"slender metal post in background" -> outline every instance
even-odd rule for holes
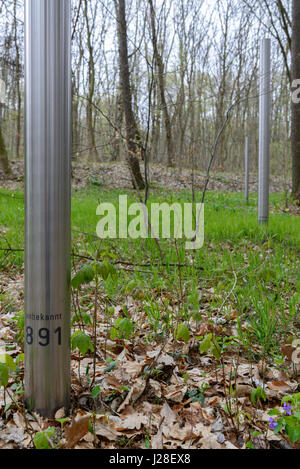
[[[260,65],[260,91],[259,114],[259,182],[258,205],[258,221],[261,223],[268,223],[269,217],[269,177],[270,155],[270,122],[271,100],[271,61],[270,57],[271,51],[271,43],[270,39],[263,39],[261,42]]]
[[[248,135],[245,139],[245,200],[248,204],[249,198],[249,139]]]
[[[52,417],[58,409],[63,407],[68,409],[70,396],[70,157],[71,135],[71,35],[70,0],[25,0],[25,166],[26,178],[25,241],[25,402],[28,407],[47,417]]]

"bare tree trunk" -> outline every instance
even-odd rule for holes
[[[78,90],[76,85],[75,76],[73,76],[72,85],[72,148],[74,152],[74,154],[76,155],[76,151],[78,151],[78,145],[79,141],[78,137],[79,133],[79,111],[78,94]],[[76,156],[75,156],[71,158],[76,160]]]
[[[300,202],[300,103],[292,102],[292,125],[291,132],[292,154],[292,159],[293,173],[292,171],[293,182],[292,189],[293,195],[298,202]],[[293,17],[292,40],[292,76],[293,80],[300,79],[300,4],[299,0],[293,0]]]
[[[17,1],[15,0],[14,3],[14,38],[16,57],[16,81],[17,103],[17,124],[16,147],[16,155],[18,159],[20,156],[21,132],[21,90],[20,83],[21,75],[20,52],[17,32],[17,13],[16,15],[17,7]]]
[[[10,173],[10,168],[9,164],[8,157],[4,140],[1,127],[0,128],[0,169],[2,169],[6,175]]]
[[[87,0],[85,0],[84,15],[86,23],[87,35],[87,41],[89,54],[88,71],[88,96],[86,108],[86,120],[87,124],[88,144],[89,149],[93,159],[97,160],[99,156],[96,146],[93,116],[93,109],[92,104],[94,96],[95,88],[95,69],[94,52],[94,48],[92,42],[92,29],[94,29],[94,23],[91,28],[89,21],[88,11]]]
[[[141,143],[141,139],[134,116],[132,106],[132,95],[130,83],[130,79],[128,53],[127,32],[125,5],[125,0],[115,0],[118,28],[119,55],[120,69],[120,79],[122,90],[122,95],[126,126],[127,152],[127,162],[131,172],[133,187],[140,189],[144,189],[145,185],[140,169],[139,160],[138,156],[143,157],[143,151]]]
[[[168,110],[165,94],[165,83],[164,68],[163,61],[158,49],[156,28],[155,21],[155,12],[152,0],[148,0],[150,8],[151,23],[152,33],[152,39],[154,54],[155,61],[158,73],[158,83],[160,94],[161,107],[163,112],[167,143],[168,165],[170,166],[174,166],[174,148],[172,136],[172,129],[170,116]]]
[[[122,127],[123,117],[124,111],[123,113],[122,93],[121,89],[119,93],[118,91],[116,98],[115,119],[116,128],[119,130],[115,130],[114,135],[114,141],[113,150],[112,161],[116,161],[120,160],[121,148],[121,142],[120,131]]]

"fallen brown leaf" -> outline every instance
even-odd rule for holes
[[[117,412],[120,413],[125,409],[127,405],[131,404],[137,401],[137,400],[143,393],[145,389],[146,385],[146,380],[143,378],[138,378],[131,389],[126,398],[120,406]]]
[[[77,443],[89,432],[89,428],[88,424],[90,419],[92,415],[89,414],[75,418],[72,422],[71,425],[65,428],[65,436],[67,441],[66,448],[70,449],[74,448]]]

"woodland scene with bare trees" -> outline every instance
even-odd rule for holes
[[[102,449],[120,452],[115,464],[135,449],[186,451],[202,449],[300,449],[300,270],[300,0],[60,0],[0,0],[0,449]]]

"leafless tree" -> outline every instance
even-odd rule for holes
[[[300,203],[300,104],[293,101],[292,104],[292,141],[293,181],[293,195]],[[300,4],[298,0],[293,0],[292,23],[292,80],[300,80]]]
[[[125,0],[115,0],[116,13],[117,19],[118,40],[119,48],[120,80],[121,81],[123,105],[126,125],[127,162],[131,172],[133,185],[139,189],[144,189],[145,184],[141,174],[139,160],[143,158],[143,149],[140,134],[136,122],[132,107],[132,97],[130,81],[130,77],[128,55],[127,28],[126,17]]]

